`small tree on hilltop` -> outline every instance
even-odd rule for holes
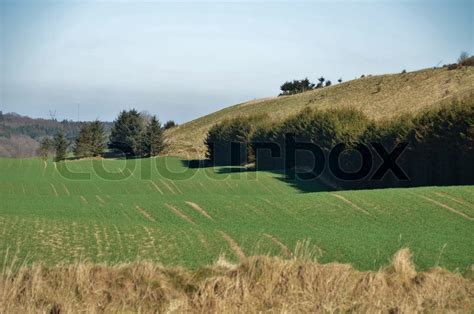
[[[166,130],[174,127],[178,125],[174,122],[176,121],[170,120],[169,120],[163,125],[163,129]]]
[[[338,83],[342,83],[343,79],[341,78],[339,78],[338,81]]]
[[[60,131],[55,135],[54,139],[55,157],[55,161],[58,162],[65,159],[67,154],[67,152],[68,144],[62,131]]]
[[[159,121],[156,116],[152,116],[148,124],[144,135],[143,142],[144,153],[149,156],[157,156],[162,151],[164,146],[163,135],[163,130]]]
[[[288,81],[281,85],[280,88],[282,92],[279,96],[287,95],[291,95],[304,92],[310,90],[314,89],[315,85],[314,83],[310,82],[308,78],[306,78],[302,80],[294,80],[291,82]]]
[[[332,85],[332,82],[329,80],[327,80],[325,84],[326,87],[328,87]]]
[[[324,85],[323,86],[325,79],[324,77],[320,77],[318,80],[319,82],[316,86],[316,88],[322,88]]]

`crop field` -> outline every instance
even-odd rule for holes
[[[468,271],[474,262],[474,187],[470,186],[350,191],[317,191],[308,193],[297,184],[286,182],[282,173],[267,172],[239,171],[235,168],[189,168],[185,161],[170,157],[152,159],[68,161],[58,164],[37,159],[0,159],[0,254],[3,265],[18,261],[26,263],[43,262],[51,265],[79,261],[118,263],[139,260],[150,260],[169,265],[177,265],[193,268],[214,262],[222,253],[235,262],[245,256],[259,254],[289,256],[298,241],[308,240],[317,252],[320,261],[350,263],[360,270],[376,270],[387,264],[394,253],[401,248],[408,247],[412,250],[417,267],[422,270],[438,265],[451,270]]]

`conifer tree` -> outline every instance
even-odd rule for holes
[[[111,131],[109,144],[109,148],[117,150],[127,155],[140,156],[142,152],[142,139],[144,128],[143,120],[139,112],[134,109],[127,111],[122,111],[117,118]]]
[[[149,156],[156,156],[162,151],[163,147],[163,130],[159,121],[154,115],[150,120],[146,128],[146,132],[145,132],[143,141],[144,153]]]
[[[92,156],[100,156],[104,153],[106,146],[106,138],[103,124],[99,121],[97,120],[92,122],[89,126],[91,135],[91,152]]]
[[[91,128],[89,124],[84,124],[81,128],[78,136],[75,141],[74,151],[74,155],[77,157],[81,158],[88,157],[92,156],[92,135]]]
[[[67,154],[67,152],[68,144],[62,131],[60,131],[55,135],[54,139],[55,155],[55,161],[57,162],[65,159]]]

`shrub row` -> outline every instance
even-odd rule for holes
[[[211,160],[216,165],[241,165],[254,161],[254,155],[251,149],[251,139],[258,125],[268,119],[268,115],[256,115],[252,116],[241,116],[231,119],[227,119],[211,127],[204,141],[207,148],[207,158]]]
[[[349,188],[365,188],[431,185],[474,184],[474,96],[465,99],[453,101],[438,108],[425,111],[415,116],[401,116],[395,119],[375,122],[367,118],[362,112],[352,109],[315,110],[308,108],[280,123],[272,123],[267,117],[241,117],[223,122],[214,126],[209,132],[206,142],[209,159],[219,165],[235,165],[254,162],[257,169],[276,170],[292,168],[301,171],[313,170],[324,164],[319,178],[334,186]],[[385,163],[384,158],[391,154],[394,149],[399,149],[401,153],[393,153],[398,157],[396,161],[403,174],[392,173],[398,169],[391,169],[381,177],[376,172]],[[360,172],[365,175],[357,180],[350,180],[336,176],[331,166],[331,156],[336,151],[343,152],[335,160],[341,172],[352,174]],[[296,149],[295,154],[292,145],[301,148],[319,147],[324,159],[320,158],[306,149]],[[360,153],[369,151],[372,158],[370,167],[366,169]],[[286,152],[292,152],[288,157]]]

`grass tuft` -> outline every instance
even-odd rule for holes
[[[57,313],[72,312],[193,312],[286,312],[290,313],[311,312],[377,312],[452,311],[469,312],[473,307],[474,280],[439,268],[417,273],[409,249],[402,249],[395,254],[390,265],[378,271],[361,272],[346,264],[320,264],[315,259],[308,241],[298,245],[291,260],[267,256],[250,256],[237,265],[230,264],[222,256],[212,265],[194,271],[181,268],[166,268],[159,264],[144,261],[110,266],[103,264],[81,263],[70,265],[47,267],[37,264],[29,267],[24,265],[15,270],[9,269],[3,272],[0,278],[0,313],[41,312]]]

